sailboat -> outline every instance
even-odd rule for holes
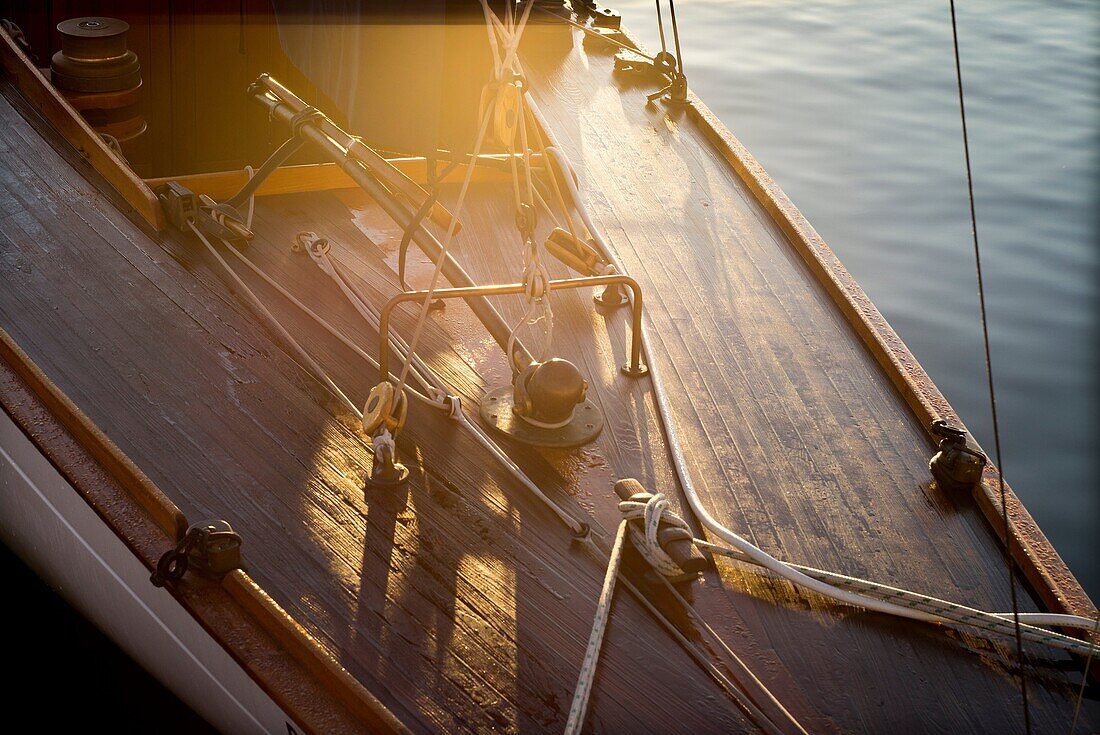
[[[300,3],[254,0],[211,8],[122,3],[106,18],[65,8],[6,5],[0,39],[0,382],[0,532],[4,541],[84,615],[212,725],[227,733],[446,732],[1096,732],[1097,609],[988,456],[834,253],[748,151],[693,91],[684,72],[674,4],[655,3],[662,49],[653,53],[635,40],[616,11],[585,0]]]

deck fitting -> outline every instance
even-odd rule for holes
[[[384,488],[400,486],[408,480],[410,472],[403,464],[392,460],[388,462],[380,462],[376,460],[371,472],[365,479],[365,485],[369,488]]]
[[[616,309],[629,303],[629,299],[621,287],[617,284],[610,284],[599,294],[593,296],[593,300],[597,306],[607,310]]]
[[[967,432],[951,425],[943,419],[934,419],[931,425],[931,434],[941,437],[937,452],[929,462],[929,468],[938,485],[948,490],[963,490],[968,489],[979,483],[984,469],[987,463],[987,457],[979,451],[970,447],[967,440]]]
[[[591,400],[585,399],[575,407],[572,419],[564,426],[551,429],[537,427],[513,413],[514,403],[513,385],[504,385],[487,393],[480,402],[479,413],[483,422],[492,429],[523,443],[536,446],[555,448],[567,448],[579,446],[589,443],[601,433],[604,423],[602,411]]]

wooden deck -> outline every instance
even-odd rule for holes
[[[414,404],[398,448],[414,475],[406,491],[362,492],[369,453],[351,418],[302,370],[228,286],[191,237],[156,238],[119,212],[81,163],[60,155],[19,115],[31,112],[8,88],[0,106],[0,324],[190,518],[225,517],[243,534],[250,575],[411,728],[420,731],[561,731],[585,644],[603,569],[571,545],[565,527],[494,466],[449,420]],[[998,542],[974,503],[930,488],[928,438],[886,375],[762,206],[697,129],[663,108],[643,106],[643,90],[619,90],[610,79],[611,57],[587,54],[580,43],[568,57],[525,59],[540,106],[576,166],[594,216],[645,292],[659,362],[695,476],[715,516],[780,558],[871,578],[989,609],[1009,609],[1006,571]],[[810,731],[1014,732],[1023,729],[1011,646],[841,607],[724,562],[689,591],[696,607]],[[584,371],[608,423],[597,443],[576,451],[535,452],[508,444],[513,455],[559,503],[594,516],[604,546],[617,522],[611,482],[627,475],[678,496],[646,379],[632,382],[617,373],[630,335],[626,313],[598,316],[587,293],[555,293],[556,347]],[[634,600],[618,596],[587,722],[593,731],[753,732],[751,723]],[[396,289],[392,265],[400,234],[375,205],[356,192],[279,195],[258,200],[251,258],[374,353],[378,340],[308,258],[289,252],[294,234],[311,229],[334,240],[334,255],[382,299]],[[427,336],[428,358],[468,402],[505,378],[504,361],[463,305],[448,305]],[[479,281],[515,281],[520,256],[505,184],[475,188],[454,253]],[[378,381],[376,373],[249,274],[246,278],[356,402]],[[1065,658],[1029,647],[1028,673],[1036,733],[1068,730],[1075,692]],[[423,285],[427,263],[414,249],[411,282]],[[519,317],[519,302],[505,297],[498,304],[508,319]],[[1093,730],[1100,716],[1093,701],[1085,706]]]

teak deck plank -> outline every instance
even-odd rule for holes
[[[362,492],[370,455],[350,417],[288,355],[188,236],[154,240],[124,217],[11,108],[0,100],[0,324],[190,518],[225,517],[243,533],[250,574],[397,715],[416,730],[561,730],[588,632],[603,569],[572,547],[560,522],[484,459],[483,453],[448,420],[414,404],[399,447],[414,476],[407,492]],[[985,607],[1008,609],[1007,571],[993,534],[969,498],[948,498],[928,486],[928,439],[877,364],[759,203],[698,130],[661,107],[645,108],[642,90],[619,90],[610,80],[611,57],[579,45],[569,55],[525,59],[540,105],[576,166],[593,214],[644,290],[659,360],[696,477],[715,516],[780,557],[877,579]],[[1021,724],[1010,646],[846,609],[723,562],[690,590],[697,608],[811,731],[866,731],[919,722],[924,732],[1016,731]],[[598,442],[581,450],[536,452],[504,445],[568,509],[593,513],[603,543],[617,522],[611,482],[625,475],[677,495],[646,380],[629,381],[618,374],[630,335],[625,313],[598,316],[587,292],[555,293],[555,350],[581,367],[608,422]],[[633,600],[618,596],[588,720],[597,731],[751,731],[755,729]],[[293,233],[306,228],[335,239],[334,253],[378,298],[394,289],[393,252],[401,233],[362,195],[327,192],[265,197],[256,204],[256,239],[246,251],[264,269],[376,354],[378,340],[306,257],[288,252]],[[520,256],[506,184],[474,187],[454,253],[477,280],[514,281]],[[433,322],[424,351],[468,402],[507,377],[502,357],[457,302]],[[361,402],[378,375],[241,268],[240,272],[356,402]],[[1029,668],[1036,731],[1067,729],[1074,691],[1056,665]],[[410,281],[423,284],[426,262],[412,250]],[[519,300],[505,297],[498,305],[510,321],[521,315]],[[443,197],[453,212],[454,186]],[[1061,660],[1043,651],[1035,662]]]

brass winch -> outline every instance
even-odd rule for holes
[[[141,68],[137,55],[127,48],[128,23],[122,20],[104,17],[82,17],[64,21],[56,25],[62,40],[62,49],[52,56],[50,68],[51,82],[96,131],[113,137],[119,141],[129,140],[143,133],[147,125],[138,106],[141,83]]]
[[[554,358],[541,362],[534,362],[514,376],[513,384],[500,387],[486,394],[480,405],[480,416],[489,426],[522,442],[538,446],[555,447],[572,447],[588,443],[597,437],[603,428],[603,416],[597,406],[587,398],[588,384],[574,364],[561,358]]]

